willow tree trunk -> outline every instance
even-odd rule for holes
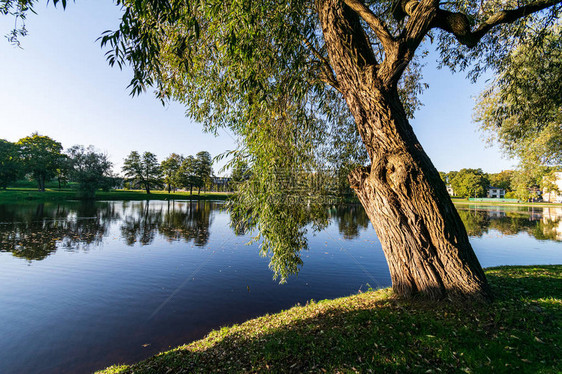
[[[331,66],[337,78],[338,89],[344,97],[353,116],[370,158],[372,165],[352,171],[349,180],[367,213],[377,233],[389,266],[394,291],[403,296],[422,294],[432,299],[453,298],[491,299],[491,294],[484,273],[470,245],[466,231],[438,173],[418,141],[409,123],[397,92],[397,82],[386,83],[379,75],[378,66],[367,38],[355,13],[338,0],[317,0],[318,10]]]

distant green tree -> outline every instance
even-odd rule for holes
[[[198,186],[199,182],[197,174],[197,162],[195,158],[191,155],[184,158],[176,175],[176,183],[180,186],[184,188],[189,188],[191,195],[194,186]]]
[[[161,162],[161,168],[164,178],[163,180],[167,187],[168,194],[169,192],[170,194],[173,188],[177,187],[177,173],[180,167],[183,160],[183,156],[172,153],[169,157]]]
[[[451,171],[447,173],[446,173],[445,177],[449,184],[451,183],[451,182],[455,177],[458,173],[458,171]]]
[[[0,188],[6,189],[10,184],[16,181],[21,174],[20,170],[21,164],[19,154],[19,147],[15,144],[3,139],[0,139]]]
[[[213,172],[212,167],[212,159],[210,154],[206,151],[201,151],[196,154],[195,173],[197,182],[198,192],[200,195],[201,188],[210,185]]]
[[[71,161],[67,154],[63,154],[60,159],[58,168],[56,170],[56,178],[58,182],[58,186],[59,190],[63,187],[67,185],[70,180],[70,176],[72,169]]]
[[[37,182],[39,191],[45,191],[45,182],[55,176],[60,166],[63,159],[62,152],[63,148],[61,144],[47,136],[42,136],[37,133],[35,133],[30,136],[20,139],[17,144],[19,145],[23,167],[26,173],[30,173]]]
[[[461,169],[451,180],[451,184],[456,196],[467,197],[484,197],[486,194],[486,190],[489,185],[489,181],[485,173],[480,169]]]
[[[147,194],[150,194],[151,188],[157,187],[161,187],[163,183],[161,169],[156,156],[150,152],[144,152],[142,159],[137,151],[132,151],[127,157],[124,162],[124,165],[122,169],[127,179],[132,182],[133,185],[138,185],[142,188],[144,188]]]
[[[514,170],[505,170],[498,173],[489,174],[490,185],[496,187],[503,188],[508,192],[512,191],[512,179],[514,174]]]
[[[537,170],[534,166],[530,168],[525,168],[522,164],[514,174],[512,180],[512,186],[515,198],[525,201],[528,200],[531,196],[529,189],[533,186],[538,185],[539,182],[543,173]]]
[[[82,197],[90,199],[94,198],[96,190],[107,186],[108,182],[111,178],[111,170],[112,164],[109,160],[106,154],[96,152],[93,146],[86,148],[80,145],[75,145],[67,151],[69,162],[70,170],[69,174],[72,180],[78,183],[78,189]]]

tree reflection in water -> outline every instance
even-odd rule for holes
[[[207,244],[210,236],[209,228],[212,222],[212,212],[220,209],[216,202],[204,201],[191,201],[185,202],[169,201],[163,204],[159,203],[155,204],[147,201],[133,206],[123,220],[121,226],[121,233],[128,245],[133,245],[138,242],[142,245],[148,245],[152,243],[157,233],[170,241],[179,241],[192,242],[197,246],[203,246]],[[124,203],[124,207],[128,207],[128,203]]]
[[[158,235],[170,241],[181,241],[199,246],[207,245],[210,237],[210,230],[215,212],[224,208],[224,203],[207,201],[180,201],[158,202],[112,202],[82,203],[76,202],[8,205],[0,205],[0,252],[11,252],[14,256],[30,260],[41,260],[61,249],[69,251],[87,250],[93,245],[99,245],[109,233],[111,224],[117,224],[121,235],[127,245],[150,245]],[[524,232],[539,240],[562,241],[562,208],[520,208],[470,206],[457,208],[470,237],[479,237],[493,230],[506,235],[513,235]],[[306,228],[316,225],[319,230],[323,229],[326,223],[318,225],[313,216],[321,216],[335,224],[344,239],[351,240],[371,226],[368,218],[360,205],[341,205],[324,208],[323,213],[298,206],[282,212],[286,214],[297,214],[296,225],[282,235],[276,235],[276,240],[293,239],[280,244],[288,251],[291,245],[298,247],[291,256],[282,256],[287,263],[277,261],[278,270],[284,267],[294,271],[296,266],[302,265],[298,252],[304,248]],[[235,235],[246,235],[255,227],[255,223],[245,220],[230,211],[230,217]],[[295,242],[295,232],[302,234],[299,241]],[[278,226],[270,225],[270,230]]]
[[[469,206],[468,208],[462,207],[457,208],[460,216],[470,237],[480,237],[494,230],[505,235],[515,235],[522,232],[526,233],[538,240],[543,240],[562,241],[562,222],[560,218],[562,215],[562,209],[558,208],[542,208],[496,207],[492,208],[477,206]]]
[[[350,240],[359,236],[360,232],[367,229],[370,225],[369,219],[362,206],[358,204],[351,204],[347,205],[340,205],[330,208],[330,217],[337,222],[339,232],[344,237],[342,238]]]
[[[87,250],[90,245],[96,245],[101,243],[108,230],[110,223],[119,218],[111,203],[100,203],[96,204],[91,203],[45,203],[29,205],[0,205],[0,252],[11,252],[14,256],[24,258],[28,260],[42,260],[60,248],[67,250]]]

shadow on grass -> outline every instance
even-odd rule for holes
[[[266,316],[240,325],[214,332],[202,340],[155,357],[124,370],[137,373],[222,372],[475,372],[560,372],[561,318],[561,266],[529,272],[518,268],[488,270],[488,276],[498,299],[494,303],[486,305],[459,305],[399,300],[388,296],[386,290],[371,292],[337,300],[313,303],[271,316]]]

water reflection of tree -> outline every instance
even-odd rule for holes
[[[469,211],[459,210],[458,212],[464,224],[466,229],[469,236],[475,237],[479,237],[486,233],[489,225],[489,219],[488,215],[483,212],[473,211]]]
[[[192,240],[196,246],[203,246],[207,244],[210,234],[209,228],[212,222],[212,218],[211,211],[219,209],[214,203],[206,201],[194,202],[190,201],[185,208],[173,202],[169,202],[164,217],[163,221],[159,229],[160,233],[170,240],[184,240],[188,242]]]
[[[291,195],[276,198],[271,198],[263,200],[231,200],[229,207],[231,225],[236,235],[242,235],[254,229],[257,234],[253,239],[260,242],[260,254],[270,258],[269,268],[274,271],[274,278],[279,277],[283,283],[290,275],[298,274],[303,264],[301,257],[302,251],[308,249],[308,242],[307,235],[310,230],[317,232],[324,229],[331,221],[336,224],[339,231],[345,239],[352,239],[357,237],[361,231],[369,227],[370,222],[363,208],[359,205],[326,205],[322,199],[291,199]]]
[[[520,210],[514,211],[478,209],[460,209],[459,214],[467,230],[469,236],[475,237],[479,237],[487,233],[491,230],[497,231],[505,235],[513,235],[524,232],[539,240],[560,240],[558,232],[559,224],[559,217],[543,217],[541,220],[541,216],[534,211],[530,212],[525,212]]]
[[[145,201],[133,206],[133,211],[131,214],[127,214],[122,221],[120,229],[122,237],[123,237],[128,245],[134,245],[137,241],[143,245],[148,245],[154,240],[156,232],[162,219],[162,208],[156,209],[150,207],[150,201]]]
[[[91,203],[60,204],[14,205],[0,205],[0,252],[11,252],[14,256],[31,260],[42,260],[60,248],[67,250],[87,249],[91,245],[101,243],[108,230],[110,223],[119,217],[112,204],[106,203]]]
[[[368,228],[370,223],[369,219],[362,206],[355,204],[350,205],[339,205],[331,209],[330,210],[330,215],[335,221],[337,223],[339,232],[343,235],[344,239],[354,239],[359,235],[360,231]]]
[[[209,239],[210,233],[209,227],[212,221],[212,216],[211,211],[219,209],[213,202],[203,201],[177,202],[171,201],[164,205],[159,204],[151,206],[151,202],[147,201],[131,206],[133,211],[124,218],[121,227],[121,233],[128,245],[133,245],[138,242],[142,245],[147,245],[153,242],[157,233],[171,241],[178,240],[183,240],[187,242],[193,241],[195,245],[200,246],[206,245]]]

